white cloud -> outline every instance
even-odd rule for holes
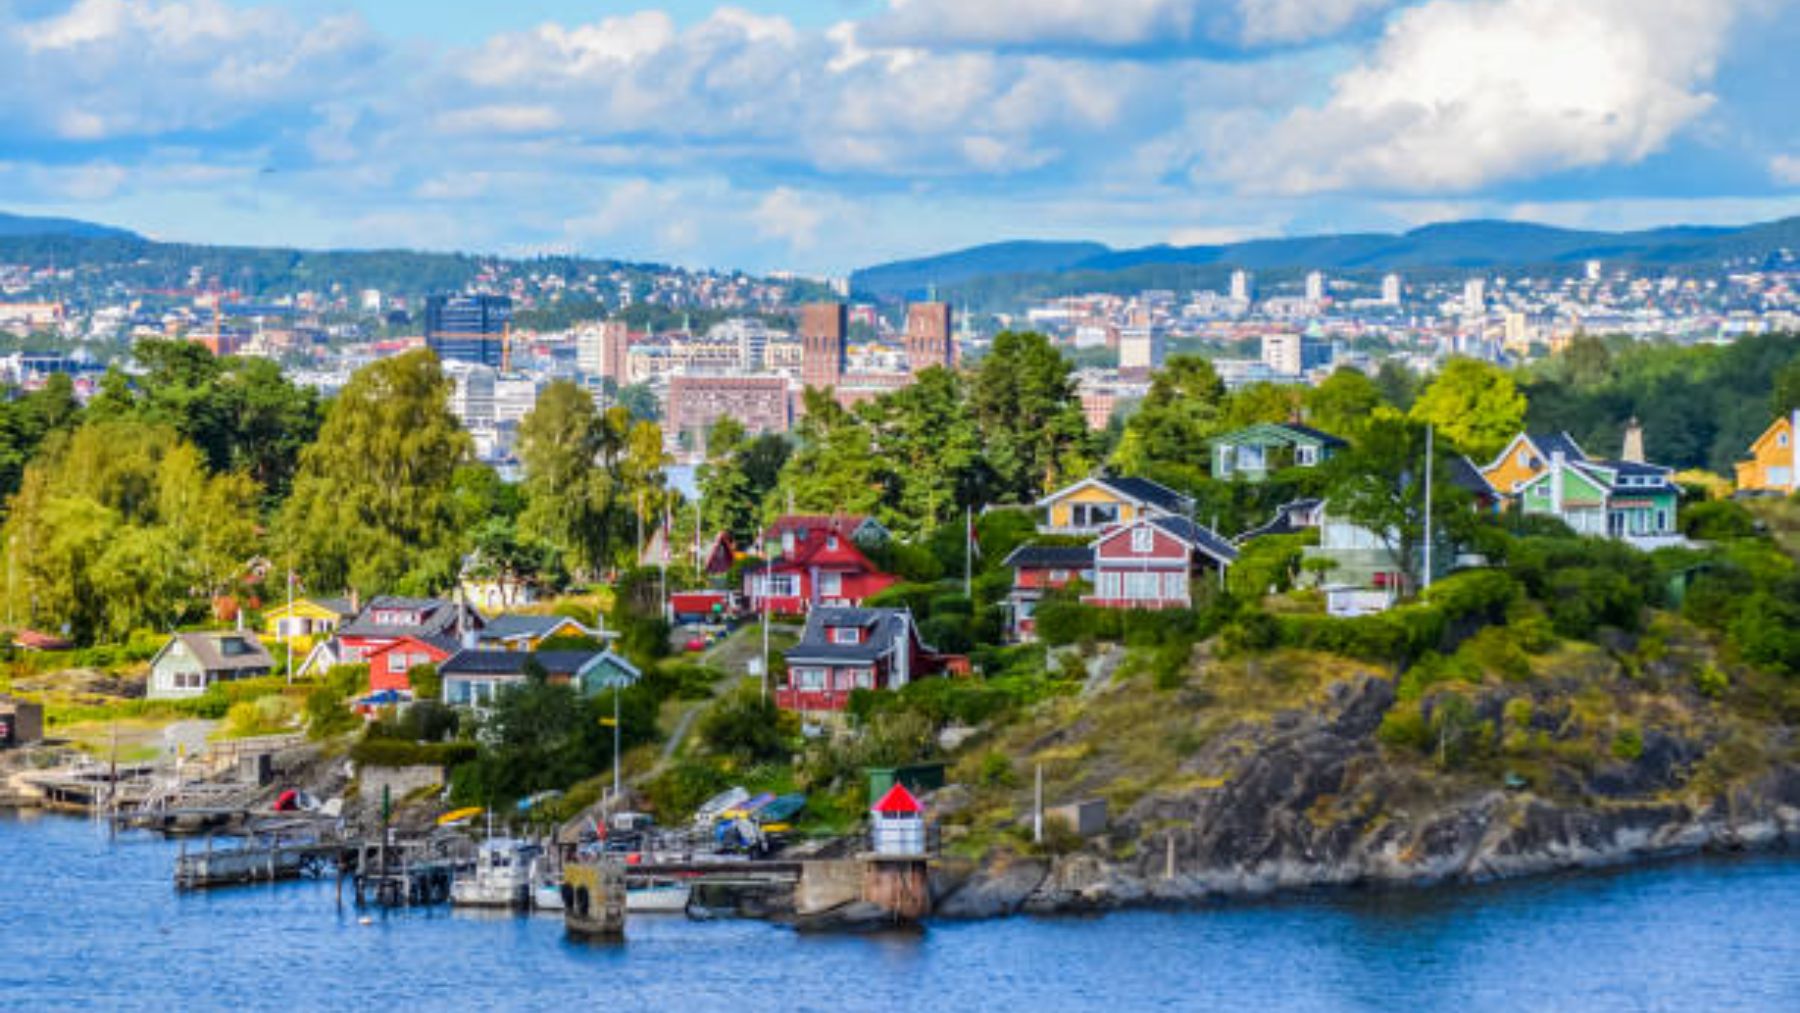
[[[438,116],[436,121],[439,128],[449,133],[516,134],[539,133],[555,129],[562,125],[562,118],[555,110],[543,105],[519,105],[502,104],[478,106],[448,111]]]
[[[1396,15],[1376,49],[1362,64],[1338,77],[1324,106],[1295,111],[1264,135],[1235,137],[1238,149],[1221,157],[1225,174],[1255,188],[1297,193],[1352,189],[1436,192],[1468,191],[1493,182],[1539,176],[1559,170],[1643,160],[1714,105],[1709,85],[1741,2],[1726,0],[1438,0]]]
[[[837,200],[819,195],[802,193],[787,187],[778,187],[767,194],[758,202],[750,217],[760,235],[782,241],[796,249],[809,249],[815,244],[819,228],[825,223],[827,216],[826,205],[837,205]]]
[[[1776,182],[1785,186],[1800,186],[1800,155],[1779,154],[1770,158],[1769,171],[1771,176]]]
[[[880,43],[915,45],[948,45],[994,48],[1127,49],[1155,48],[1199,42],[1252,47],[1295,44],[1331,37],[1370,15],[1388,8],[1395,0],[1087,0],[891,0],[887,10],[868,21],[868,37]]]

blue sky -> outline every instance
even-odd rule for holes
[[[849,0],[637,3],[630,0],[0,0],[0,210],[85,216],[166,238],[208,242],[585,253],[709,266],[839,273],[880,260],[1011,238],[1090,238],[1126,246],[1354,229],[1400,229],[1449,218],[1489,216],[1613,228],[1680,222],[1731,223],[1800,214],[1800,70],[1800,0]]]

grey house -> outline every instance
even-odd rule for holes
[[[193,632],[174,634],[152,659],[147,694],[150,699],[176,699],[202,695],[213,683],[268,675],[273,670],[273,661],[261,642],[253,635],[245,632]]]

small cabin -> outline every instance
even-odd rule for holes
[[[187,632],[174,634],[152,659],[146,695],[152,699],[175,699],[201,696],[214,683],[266,676],[273,670],[273,661],[261,642],[253,635],[246,633]]]

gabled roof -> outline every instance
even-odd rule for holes
[[[1449,461],[1449,477],[1451,482],[1478,497],[1493,499],[1498,497],[1498,493],[1477,467],[1465,455],[1457,455]]]
[[[923,812],[923,806],[915,796],[901,782],[895,782],[890,788],[871,808],[873,812],[890,815],[897,814],[917,814]]]
[[[1238,558],[1238,550],[1226,540],[1210,529],[1184,517],[1163,516],[1150,519],[1148,523],[1183,541],[1195,549],[1205,553],[1221,563],[1229,565]]]
[[[487,649],[464,649],[455,653],[439,665],[440,674],[446,677],[482,675],[523,677],[527,663],[534,659],[548,675],[573,677],[604,658],[608,651],[559,650],[530,652]]]
[[[788,662],[816,662],[830,664],[872,662],[888,654],[904,639],[911,638],[926,652],[935,653],[932,648],[920,641],[909,612],[903,609],[885,608],[817,608],[809,614],[799,643],[785,653]],[[830,642],[827,630],[835,627],[856,627],[870,630],[868,636],[860,644],[838,644]]]
[[[1007,556],[1002,565],[1013,568],[1085,569],[1093,564],[1093,551],[1091,546],[1081,545],[1074,546],[1025,544],[1017,547]]]
[[[534,615],[507,613],[490,618],[480,632],[480,639],[486,641],[497,641],[521,638],[538,639],[549,637],[562,627],[573,625],[585,636],[589,633],[586,627],[571,617],[552,615]]]
[[[405,636],[428,637],[455,631],[459,616],[469,629],[479,630],[485,625],[478,612],[472,608],[459,609],[455,603],[440,599],[376,596],[354,618],[340,627],[338,632],[340,637],[391,638]],[[390,610],[422,612],[421,622],[417,624],[391,624],[378,622],[373,618],[377,612]]]
[[[417,644],[427,646],[446,654],[453,654],[463,648],[461,642],[456,636],[448,634],[429,634],[405,633],[396,635],[392,642],[372,649],[365,655],[365,660],[409,644]]]
[[[1109,490],[1128,501],[1154,507],[1169,513],[1186,513],[1189,500],[1178,492],[1150,479],[1138,477],[1100,474],[1082,480],[1052,492],[1039,500],[1037,506],[1047,506],[1083,489],[1098,486]]]
[[[882,537],[887,535],[886,529],[868,515],[832,515],[790,514],[778,518],[768,526],[765,535],[776,537],[790,533],[822,531],[853,535],[863,530]]]
[[[200,664],[208,672],[268,671],[274,662],[258,638],[248,633],[240,632],[184,632],[175,634],[158,652],[151,665],[156,664],[176,643],[180,643]]]
[[[1303,498],[1279,505],[1270,520],[1261,525],[1248,529],[1237,536],[1234,540],[1234,544],[1241,545],[1254,538],[1272,535],[1297,534],[1302,529],[1300,525],[1294,524],[1294,514],[1314,511],[1323,505],[1323,500],[1316,498]]]
[[[1512,456],[1521,440],[1528,443],[1541,463],[1540,467],[1548,466],[1558,452],[1569,461],[1583,461],[1587,459],[1585,452],[1566,431],[1558,431],[1534,434],[1523,431],[1514,436],[1492,461],[1480,470],[1485,472],[1498,468]]]
[[[1333,448],[1347,447],[1347,441],[1318,429],[1300,423],[1285,422],[1281,423],[1259,423],[1214,438],[1209,442],[1217,444],[1234,444],[1258,442],[1275,442],[1289,444],[1307,442]]]

